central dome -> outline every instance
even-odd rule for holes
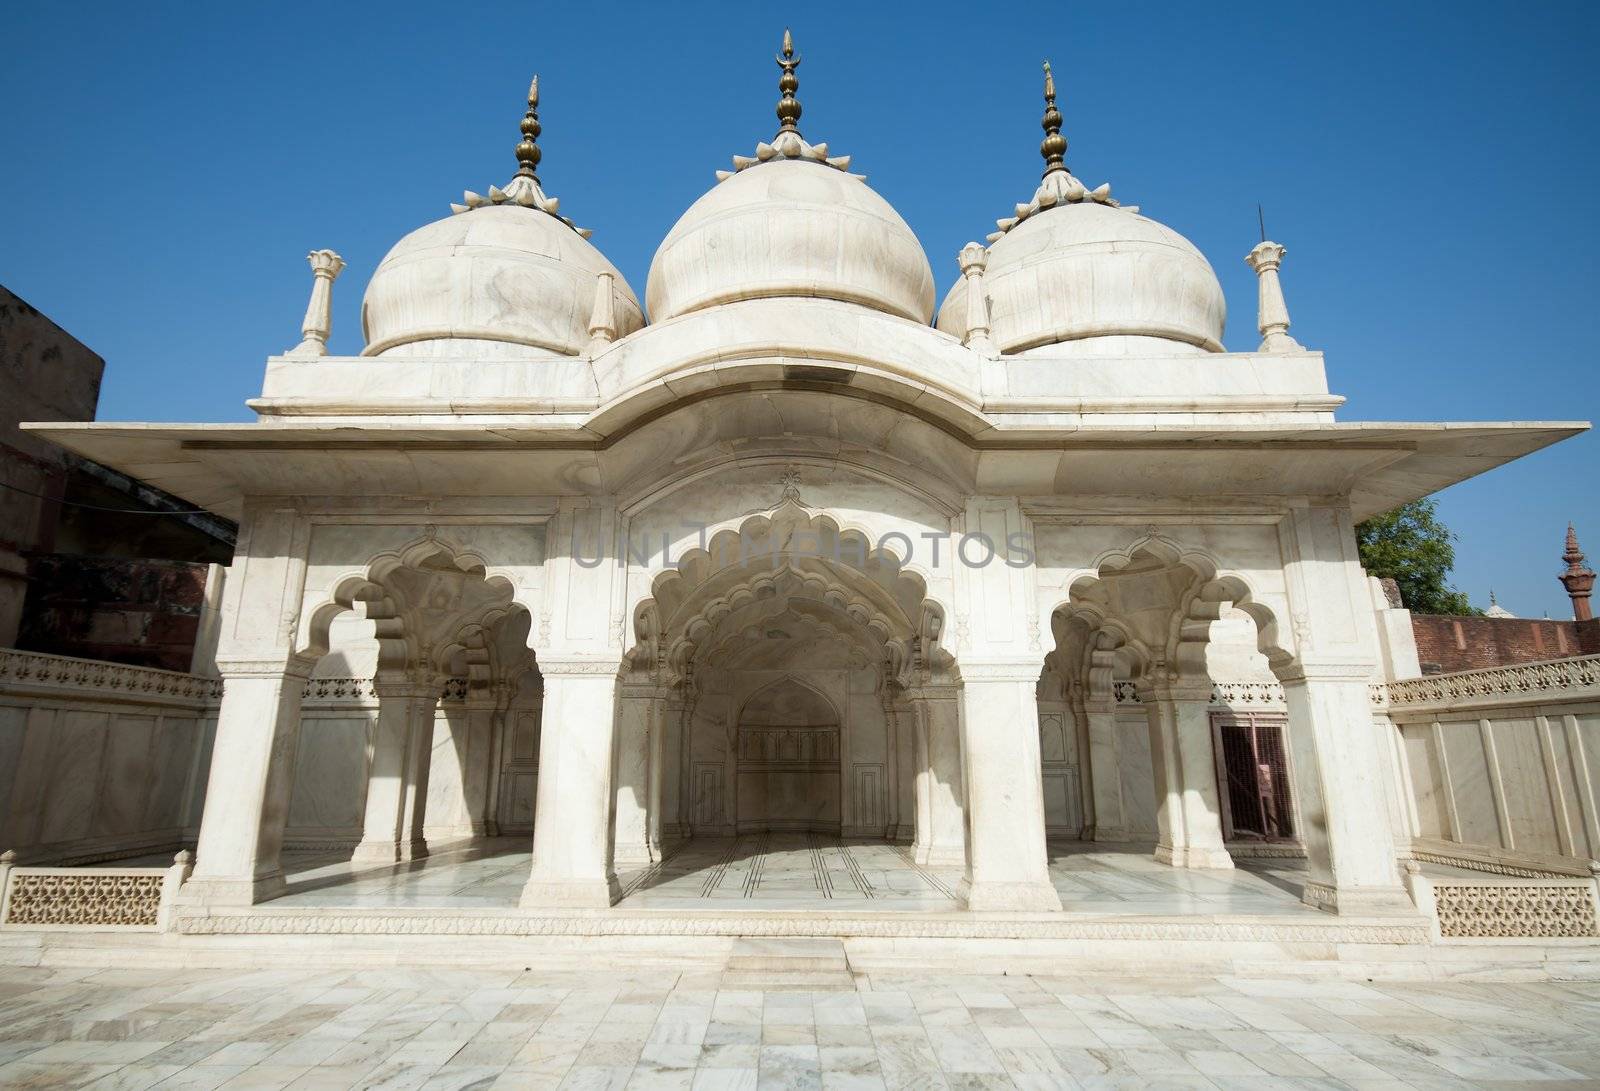
[[[659,247],[648,275],[646,298],[651,320],[659,322],[699,310],[744,300],[780,297],[824,298],[855,304],[926,325],[934,310],[933,278],[927,257],[913,232],[889,203],[848,170],[850,157],[829,157],[826,143],[808,144],[797,127],[803,110],[796,96],[800,58],[786,29],[777,62],[782,72],[776,113],[781,125],[771,143],[758,144],[755,157],[735,156],[733,172],[718,172],[719,184],[690,206]]]
[[[776,158],[731,174],[692,205],[666,237],[653,259],[645,297],[652,322],[744,299],[790,296],[829,298],[860,305],[925,324],[933,317],[934,289],[930,264],[916,236],[892,206],[858,177],[823,162],[802,158]]]

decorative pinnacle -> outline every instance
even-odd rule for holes
[[[1044,175],[1067,170],[1064,160],[1068,145],[1065,137],[1061,135],[1062,117],[1056,105],[1056,90],[1050,63],[1046,60],[1043,64],[1045,109],[1041,122],[1046,135],[1040,146],[1040,151],[1046,163]]]
[[[1568,567],[1558,578],[1568,593],[1573,605],[1575,620],[1588,621],[1592,616],[1590,600],[1596,579],[1596,573],[1584,564],[1585,557],[1581,551],[1573,525],[1569,523],[1565,541],[1565,550],[1562,558]]]
[[[1574,569],[1582,565],[1586,556],[1581,552],[1574,525],[1569,522],[1565,540],[1565,551],[1562,558],[1567,564],[1569,569]]]
[[[802,113],[802,107],[795,95],[799,85],[796,70],[801,62],[801,57],[794,52],[792,34],[787,27],[783,34],[782,53],[774,58],[782,70],[779,82],[781,97],[775,111],[780,121],[779,135],[789,133],[799,134],[797,123]]]
[[[536,170],[542,155],[541,149],[537,146],[536,141],[542,130],[537,114],[539,97],[538,78],[536,73],[532,79],[528,94],[528,109],[520,124],[522,139],[516,148],[516,156],[520,165],[516,176],[538,181]]]

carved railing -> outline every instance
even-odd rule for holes
[[[1454,707],[1600,699],[1600,656],[1580,657],[1401,680],[1374,687],[1374,701],[1395,711],[1436,706]]]
[[[3,648],[0,652],[0,689],[24,690],[68,696],[119,700],[203,702],[216,701],[221,695],[221,679],[163,670]]]
[[[370,677],[321,677],[308,679],[303,690],[303,700],[310,702],[375,704],[378,700],[374,679]],[[465,677],[447,678],[441,688],[440,699],[447,701],[465,700],[468,694],[468,681]]]
[[[1213,682],[1209,701],[1213,705],[1231,707],[1252,707],[1278,709],[1284,708],[1284,695],[1282,685],[1276,682],[1248,681]],[[1142,703],[1137,690],[1137,683],[1130,681],[1117,681],[1113,683],[1115,700],[1118,705],[1138,705]]]
[[[166,930],[177,893],[191,870],[192,856],[188,851],[179,852],[169,868],[76,868],[20,867],[14,865],[15,854],[9,851],[0,856],[0,929]]]

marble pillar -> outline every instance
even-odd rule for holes
[[[939,868],[966,867],[967,859],[965,792],[960,731],[960,688],[956,686],[931,686],[916,691],[912,703],[915,714],[917,763],[915,777],[916,827],[913,833],[913,855],[918,864]]]
[[[961,752],[964,760],[969,840],[962,896],[970,910],[1059,911],[1062,905],[1049,879],[1036,699],[1037,661],[1000,663],[962,663]]]
[[[651,784],[653,771],[652,754],[655,737],[660,732],[654,729],[657,689],[653,683],[626,681],[620,685],[615,745],[614,862],[616,867],[633,868],[646,866],[659,857],[651,848]]]
[[[372,764],[369,773],[362,839],[351,858],[358,863],[391,863],[426,854],[426,841],[418,817],[419,807],[426,808],[426,782],[424,778],[420,800],[416,791],[416,778],[431,762],[433,729],[432,710],[438,692],[408,678],[380,675],[373,683],[380,703],[374,731]],[[427,723],[421,722],[426,710]]]
[[[1210,681],[1153,682],[1141,685],[1141,700],[1149,706],[1152,764],[1156,780],[1158,838],[1155,859],[1179,867],[1221,869],[1233,868],[1233,862],[1224,844],[1217,784],[1214,748],[1209,721]]]
[[[1288,732],[1302,840],[1308,855],[1303,900],[1316,907],[1343,914],[1414,912],[1397,868],[1394,836],[1380,778],[1385,775],[1386,756],[1380,746],[1379,727],[1374,723],[1369,692],[1371,665],[1296,664],[1282,676],[1288,713]]]
[[[619,682],[616,661],[562,660],[540,658],[545,685],[531,875],[520,900],[524,907],[607,907],[621,897],[612,857],[613,769]]]
[[[218,658],[224,685],[193,875],[182,891],[185,902],[208,905],[249,905],[275,897],[285,886],[280,857],[292,783],[303,691],[313,663],[291,657],[275,660]]]

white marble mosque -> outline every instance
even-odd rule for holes
[[[1182,235],[1070,172],[1054,82],[1046,68],[1042,179],[1017,178],[1014,209],[970,208],[973,226],[1002,213],[988,239],[936,258],[957,280],[942,302],[918,236],[856,169],[887,150],[830,148],[797,99],[799,56],[784,35],[776,136],[750,144],[665,235],[640,298],[575,219],[595,216],[579,192],[558,205],[541,180],[537,80],[530,91],[514,177],[399,238],[366,283],[360,356],[329,355],[330,299],[345,262],[319,249],[301,343],[268,361],[254,424],[31,424],[60,444],[240,522],[239,550],[218,591],[215,655],[196,670],[220,678],[220,697],[187,704],[159,828],[198,840],[175,910],[187,931],[290,931],[287,920],[366,906],[351,931],[391,929],[369,911],[429,907],[412,932],[461,930],[652,911],[723,915],[766,906],[765,924],[826,909],[933,921],[950,936],[980,920],[1043,936],[1073,916],[1278,914],[1296,922],[1378,921],[1373,937],[1424,937],[1435,891],[1420,866],[1557,884],[1594,934],[1589,860],[1599,850],[1600,690],[1592,661],[1504,684],[1404,690],[1418,672],[1409,626],[1358,566],[1353,524],[1582,431],[1575,423],[1373,423],[1339,421],[1322,354],[1291,337],[1276,242],[1243,255],[1259,277],[1259,348],[1224,350],[1225,299],[1211,263]],[[1507,695],[1562,707],[1484,712]]]

